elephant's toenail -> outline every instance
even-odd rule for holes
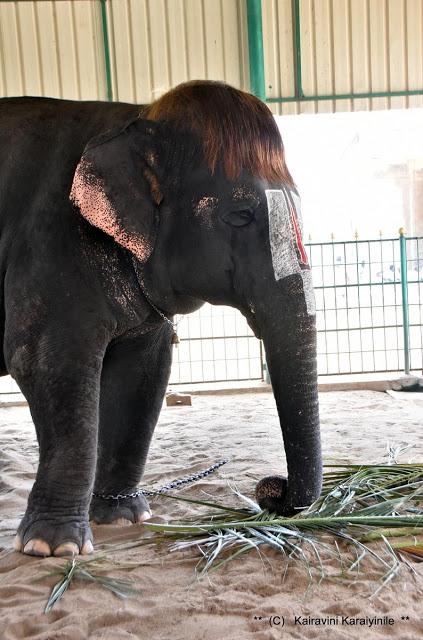
[[[141,523],[151,518],[153,514],[148,511],[144,511],[139,517],[138,515],[137,522],[140,523]]]
[[[81,554],[84,555],[88,555],[92,553],[93,553],[94,550],[92,542],[89,540],[87,540],[84,544],[81,550]]]
[[[25,546],[23,552],[30,555],[46,557],[51,555],[51,551],[50,547],[47,543],[42,540],[37,539],[33,539],[28,542]]]
[[[22,551],[22,542],[21,537],[17,534],[14,539],[13,544],[13,548],[14,550],[19,552]]]
[[[129,519],[121,517],[113,521],[111,524],[119,526],[125,526],[133,524]]]
[[[79,553],[79,549],[78,545],[72,542],[65,542],[58,546],[54,551],[54,556],[69,556],[78,555]]]

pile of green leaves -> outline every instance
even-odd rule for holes
[[[326,465],[321,496],[308,509],[290,517],[283,517],[261,510],[257,504],[234,488],[232,496],[239,504],[234,506],[207,500],[199,500],[161,493],[159,497],[198,505],[203,511],[179,523],[144,523],[144,527],[157,534],[148,540],[142,536],[127,543],[102,545],[105,552],[86,560],[71,559],[63,566],[57,567],[47,575],[59,574],[62,578],[54,587],[45,610],[49,612],[65,592],[74,579],[96,582],[122,598],[134,595],[137,591],[130,582],[112,579],[103,575],[105,571],[115,568],[135,568],[136,564],[125,564],[108,562],[107,553],[127,550],[141,545],[169,542],[172,552],[193,548],[201,553],[196,569],[200,575],[218,569],[227,563],[251,551],[260,553],[266,548],[274,549],[287,559],[297,561],[305,567],[311,584],[317,574],[320,580],[326,576],[325,561],[335,557],[339,562],[344,575],[353,572],[359,574],[362,559],[367,556],[373,558],[382,568],[381,582],[373,596],[396,575],[404,564],[413,571],[407,559],[423,560],[423,540],[416,536],[423,536],[423,464],[395,464],[392,456],[389,465]],[[355,553],[345,572],[345,558],[348,550]],[[381,542],[377,548],[368,544],[375,540]],[[345,551],[341,550],[340,544],[348,546]]]
[[[172,542],[171,550],[185,550],[193,546],[202,553],[197,569],[200,573],[215,570],[230,561],[248,552],[261,550],[266,546],[276,550],[286,557],[300,561],[306,568],[312,581],[313,569],[317,569],[320,577],[325,577],[324,557],[337,556],[342,566],[342,558],[338,542],[346,543],[355,553],[355,558],[348,570],[358,570],[361,560],[368,554],[384,568],[382,587],[397,574],[405,553],[417,559],[423,558],[423,543],[416,536],[423,533],[423,464],[389,464],[385,465],[340,465],[326,466],[322,495],[307,510],[287,518],[261,510],[255,502],[235,490],[234,493],[248,506],[241,508],[230,507],[218,503],[172,496],[167,498],[189,501],[210,509],[200,516],[175,524],[146,523],[145,526]],[[382,550],[377,551],[366,543],[377,539],[382,542]],[[400,542],[391,539],[403,537]]]

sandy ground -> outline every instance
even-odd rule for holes
[[[375,566],[365,562],[360,576],[355,582],[329,578],[307,591],[308,580],[303,569],[293,566],[285,573],[286,566],[282,557],[271,551],[266,555],[270,562],[264,561],[254,552],[201,581],[196,580],[194,570],[198,556],[193,552],[171,553],[148,546],[110,555],[118,560],[137,562],[140,568],[129,572],[119,569],[112,572],[115,577],[130,578],[141,591],[135,598],[122,601],[96,585],[76,583],[51,613],[43,615],[43,609],[55,578],[34,581],[48,567],[63,564],[63,560],[26,557],[10,550],[14,530],[23,511],[36,468],[37,447],[28,408],[0,408],[1,442],[0,527],[0,635],[2,640],[21,638],[83,640],[87,638],[114,640],[137,638],[184,640],[199,639],[264,640],[276,638],[321,638],[327,639],[392,637],[404,640],[416,640],[423,637],[422,606],[423,564],[412,564],[418,574],[414,578],[406,569],[374,598],[370,598],[378,585]],[[182,491],[183,496],[204,497],[203,491],[221,500],[229,493],[228,482],[235,483],[244,494],[253,495],[255,480],[269,473],[283,471],[282,443],[273,397],[265,393],[253,395],[194,397],[192,407],[164,408],[155,436],[143,485],[153,487],[205,467],[224,456],[232,460],[213,475]],[[401,460],[423,460],[422,404],[393,398],[383,393],[361,391],[321,393],[323,451],[326,461],[375,462],[385,459],[387,443],[412,443],[416,447]],[[151,502],[155,517],[163,517],[173,521],[192,513],[191,505],[158,498]],[[143,532],[142,526],[125,527],[94,527],[96,543],[132,539]],[[342,616],[365,617],[393,617],[394,624],[358,628],[341,622]],[[295,624],[295,616],[338,617],[338,626],[323,627]],[[279,623],[284,616],[284,629]]]

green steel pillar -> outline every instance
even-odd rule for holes
[[[302,85],[302,72],[301,49],[301,32],[300,9],[300,4],[299,0],[293,0],[292,5],[292,12],[294,27],[293,31],[294,63],[295,89],[295,96],[302,99],[304,96]]]
[[[263,36],[262,23],[262,17],[261,0],[247,0],[247,14],[248,32],[249,54],[250,84],[251,92],[265,102],[266,99],[264,68]]]
[[[111,73],[110,52],[109,43],[108,26],[107,15],[106,0],[101,0],[101,11],[102,27],[103,41],[104,61],[105,65],[106,85],[107,101],[113,101],[113,94]]]
[[[402,299],[403,330],[404,350],[404,372],[407,376],[410,372],[410,347],[409,324],[408,290],[407,265],[407,252],[405,230],[401,228],[399,229],[400,251],[401,281]]]

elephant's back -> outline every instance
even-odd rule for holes
[[[0,231],[31,215],[38,215],[62,206],[67,202],[74,170],[88,141],[93,137],[103,132],[123,124],[138,113],[140,106],[121,103],[93,102],[78,102],[44,98],[23,97],[0,99]]]

